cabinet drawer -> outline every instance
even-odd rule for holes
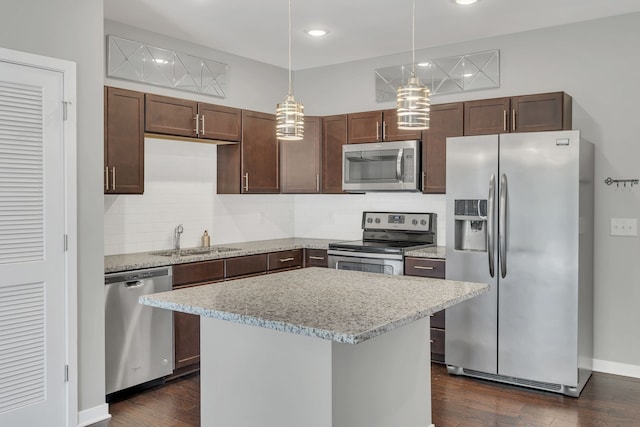
[[[444,279],[445,277],[445,261],[437,259],[419,258],[407,257],[405,260],[405,275],[426,277]]]
[[[445,331],[440,329],[431,328],[430,332],[431,344],[431,353],[434,353],[444,355],[445,351]]]
[[[174,265],[173,268],[173,283],[174,287],[206,282],[211,282],[220,280],[224,278],[224,264],[223,260],[213,260],[200,262]]]
[[[299,250],[294,250],[277,252],[268,254],[268,262],[267,271],[274,271],[284,269],[298,268],[302,267],[302,249],[297,249]]]
[[[262,274],[266,273],[267,265],[267,254],[258,254],[256,255],[252,255],[234,258],[225,259],[226,265],[226,273],[225,277],[229,278],[241,276]]]
[[[305,249],[305,267],[327,267],[328,265],[327,251],[320,249]]]
[[[445,310],[441,310],[441,311],[435,313],[431,316],[430,321],[431,328],[445,329]]]

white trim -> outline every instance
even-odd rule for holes
[[[603,360],[593,359],[593,371],[617,375],[635,378],[640,378],[640,366],[638,365],[626,364],[622,363]]]
[[[111,416],[108,411],[109,407],[107,403],[85,410],[78,412],[78,422],[77,427],[84,427],[107,420],[111,419]]]
[[[78,369],[77,298],[77,172],[77,127],[76,66],[75,62],[17,51],[0,47],[0,58],[3,62],[60,72],[63,76],[63,93],[64,101],[68,102],[67,119],[63,124],[64,140],[64,178],[65,186],[64,190],[65,204],[65,232],[68,237],[68,250],[66,254],[65,277],[66,311],[65,315],[66,327],[65,335],[66,343],[66,363],[68,367],[69,379],[67,389],[67,423],[68,427],[75,427],[78,416]]]

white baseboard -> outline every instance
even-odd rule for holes
[[[615,362],[607,361],[605,360],[593,359],[593,371],[611,374],[624,376],[636,378],[640,378],[640,366]]]
[[[112,417],[109,413],[109,407],[106,403],[101,405],[78,412],[78,427],[84,427],[89,426],[96,423],[110,419]]]

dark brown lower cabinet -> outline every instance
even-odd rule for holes
[[[301,268],[303,264],[303,250],[300,249],[293,250],[281,251],[268,254],[267,272],[270,273]]]
[[[327,250],[321,249],[310,249],[308,248],[304,250],[305,256],[304,267],[328,267],[328,261]]]
[[[425,277],[441,279],[445,279],[445,260],[425,258],[405,257],[405,275]],[[445,310],[433,314],[430,320],[431,359],[433,362],[444,363],[445,357]]]

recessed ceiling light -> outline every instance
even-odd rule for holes
[[[306,33],[311,36],[316,37],[321,37],[326,35],[330,31],[323,29],[319,29],[315,28],[317,29],[311,29],[305,30],[305,34]]]
[[[416,64],[417,66],[422,67],[430,67],[431,65],[431,63],[429,62],[424,62]]]
[[[475,3],[479,0],[454,0],[456,4],[463,5],[470,5]]]

